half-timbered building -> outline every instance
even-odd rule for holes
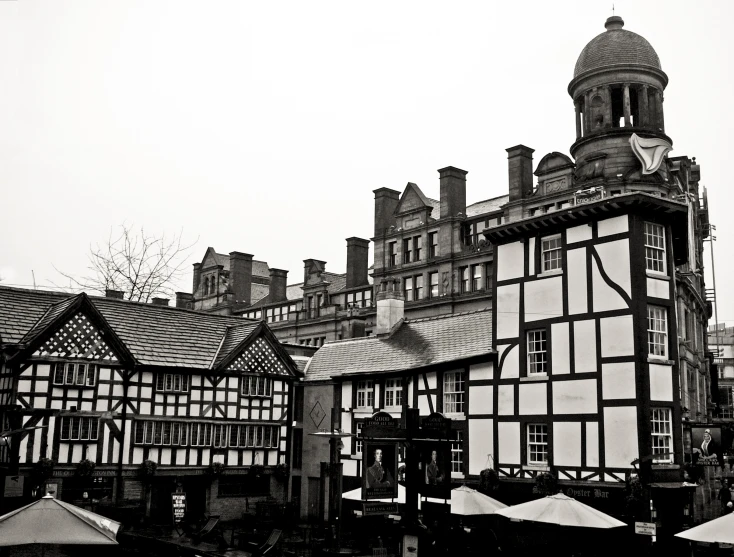
[[[250,503],[269,495],[282,498],[285,491],[282,470],[287,462],[293,381],[301,372],[263,322],[123,300],[0,287],[0,345],[3,357],[0,370],[0,407],[4,431],[25,428],[23,434],[11,436],[3,455],[7,469],[5,504],[10,505],[47,488],[64,500],[94,500],[132,506],[145,503],[149,514],[170,518],[172,490],[186,491],[190,510],[240,517],[248,496]],[[53,473],[38,477],[44,459],[52,459]]]

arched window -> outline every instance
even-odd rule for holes
[[[209,278],[207,277],[205,278],[204,287],[204,295],[208,295],[209,291]]]

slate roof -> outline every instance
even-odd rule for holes
[[[389,337],[370,337],[325,343],[314,355],[306,370],[306,381],[326,380],[339,376],[359,374],[382,373],[414,369],[493,353],[492,348],[492,310],[479,310],[478,311],[403,321]]]
[[[500,210],[509,200],[509,195],[504,195],[493,198],[477,202],[467,206],[466,210],[467,212],[467,217],[471,217],[483,214]]]
[[[321,275],[323,280],[330,283],[326,291],[330,294],[338,293],[346,288],[346,274],[339,274],[324,272]],[[303,299],[303,282],[286,286],[286,293],[287,301],[292,302]],[[266,286],[266,291],[264,296],[256,300],[254,293],[253,293],[251,306],[248,306],[247,310],[264,306],[270,303]],[[253,283],[253,288],[256,286]]]
[[[586,72],[609,66],[622,64],[648,66],[662,70],[659,57],[649,42],[644,37],[620,27],[618,28],[610,28],[593,39],[584,47],[576,63],[574,71],[574,78]],[[615,18],[623,25],[621,18]]]
[[[269,267],[267,262],[252,259],[252,275],[265,278],[269,278]],[[230,260],[228,254],[221,254],[214,251],[214,257],[217,264],[223,267],[224,270],[230,270]]]
[[[228,352],[257,328],[262,322],[231,316],[223,316],[172,307],[147,304],[109,298],[89,296],[88,298],[136,360],[142,365],[208,369],[217,356],[225,357]],[[31,330],[34,337],[42,324],[48,325],[53,321],[51,317],[58,314],[81,295],[35,290],[18,289],[0,286],[0,342],[7,344],[19,344]]]

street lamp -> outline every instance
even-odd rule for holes
[[[332,430],[323,429],[317,432],[308,434],[316,437],[329,439],[330,448],[329,471],[329,521],[335,527],[336,547],[332,554],[352,554],[349,550],[342,551],[340,543],[340,523],[342,504],[342,466],[340,462],[340,457],[339,446],[342,438],[354,436],[350,433],[345,433],[335,427],[334,414],[332,408]]]

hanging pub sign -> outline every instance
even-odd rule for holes
[[[396,478],[398,459],[398,442],[384,441],[373,442],[365,441],[363,451],[363,477],[362,500],[387,499],[398,499],[398,484]]]
[[[172,506],[173,518],[174,524],[178,524],[182,522],[185,516],[186,510],[186,493],[182,492],[175,492],[171,494],[172,500]]]
[[[378,412],[364,421],[362,432],[362,436],[366,438],[395,439],[404,439],[406,435],[405,429],[401,426],[400,422],[397,418],[393,418],[388,412]]]
[[[694,465],[713,466],[723,466],[723,456],[722,433],[720,427],[702,426],[693,426],[691,429],[691,436],[692,456],[691,461]]]
[[[446,441],[422,440],[416,442],[417,451],[419,455],[419,491],[423,496],[446,500],[451,498],[451,443]]]
[[[420,428],[420,438],[424,439],[451,440],[451,420],[440,413],[435,412],[421,419]]]

